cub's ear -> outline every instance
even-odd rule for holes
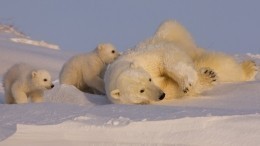
[[[104,48],[104,44],[98,44],[97,48],[98,50],[102,50]]]
[[[130,68],[137,68],[138,66],[136,62],[131,62],[130,64]]]
[[[36,71],[32,71],[31,76],[32,74],[32,78],[35,78],[37,76],[37,72]]]
[[[119,89],[114,89],[116,90],[112,90],[110,93],[110,96],[114,98],[115,99],[119,99],[120,97],[120,93]]]

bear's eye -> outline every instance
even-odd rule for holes
[[[150,77],[149,79],[150,83],[152,80]]]
[[[140,93],[142,93],[146,90],[143,89],[141,91],[140,89]]]
[[[46,78],[42,80],[45,82],[48,80]]]
[[[113,53],[115,53],[115,50],[110,51]]]

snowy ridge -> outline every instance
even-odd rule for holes
[[[27,44],[36,46],[43,47],[56,50],[60,50],[59,46],[57,45],[47,43],[43,41],[39,41],[33,40],[26,38],[10,38],[11,41],[18,43]]]
[[[13,34],[18,37],[26,38],[30,38],[27,36],[23,33],[19,31],[12,25],[8,25],[0,24],[0,33],[3,32]]]
[[[14,38],[9,38],[12,42],[24,44],[36,46],[41,47],[43,47],[56,50],[60,50],[60,47],[57,45],[48,43],[44,41],[41,41],[33,40],[28,36],[27,36],[23,33],[17,30],[14,26],[10,25],[1,25],[0,23],[0,33],[2,32],[10,34],[12,34],[16,37]]]

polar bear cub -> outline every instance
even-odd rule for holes
[[[16,104],[24,103],[28,103],[28,98],[31,98],[32,103],[33,102],[42,102],[43,100],[43,91],[47,89],[50,89],[54,87],[53,83],[52,85],[51,77],[48,71],[44,70],[38,70],[27,64],[21,63],[20,64],[16,64],[9,69],[5,74],[3,78],[3,84],[5,92],[5,97],[6,103],[11,104],[18,103]]]
[[[106,69],[107,65],[114,61],[119,55],[119,53],[115,47],[112,44],[108,43],[102,43],[104,44],[99,44],[93,51],[86,53],[77,55],[73,57],[67,62],[64,64],[62,69],[60,73],[60,83],[63,84],[73,85],[74,86],[80,90],[84,92],[95,93],[97,91],[105,95],[104,82],[102,78],[102,73]]]

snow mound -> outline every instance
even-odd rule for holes
[[[59,85],[57,82],[52,90],[46,92],[46,100],[47,102],[58,103],[66,103],[78,105],[82,106],[85,105],[85,106],[88,105],[88,106],[92,105],[102,105],[110,103],[105,96],[89,94],[88,93],[84,93],[75,87],[71,85],[64,85],[66,84]]]

